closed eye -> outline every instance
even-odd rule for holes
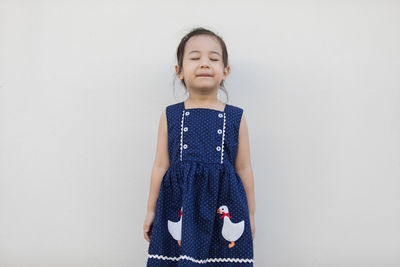
[[[191,60],[198,60],[200,58],[191,58]],[[210,59],[213,61],[220,61],[217,59]]]

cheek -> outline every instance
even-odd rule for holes
[[[221,68],[219,67],[215,69],[215,74],[219,75],[220,76],[224,75],[223,74],[223,71],[225,71]]]
[[[189,64],[184,67],[187,67],[183,69],[185,70],[184,72],[185,74],[191,76],[189,75],[194,75],[196,72],[196,66],[192,64]]]
[[[220,72],[218,73],[223,73],[224,71],[224,65],[221,63],[217,63],[213,65],[214,70]]]

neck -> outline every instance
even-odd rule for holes
[[[197,90],[192,90],[188,89],[189,93],[189,96],[187,100],[185,100],[189,103],[197,104],[201,105],[202,104],[213,103],[217,103],[219,102],[218,97],[218,90],[211,92],[206,93],[202,92],[197,92]]]
[[[208,108],[219,109],[224,109],[225,105],[225,104],[220,101],[216,98],[200,99],[194,99],[190,97],[188,99],[184,101],[185,108],[189,109],[192,108]]]

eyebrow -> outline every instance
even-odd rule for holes
[[[215,51],[211,51],[208,53],[213,53],[218,55],[221,56],[221,54],[219,52]],[[199,53],[201,52],[197,50],[193,50],[188,53],[189,54],[197,52]]]

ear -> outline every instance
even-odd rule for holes
[[[180,70],[178,65],[175,65],[175,69],[176,73],[178,76],[178,78],[182,80],[183,78],[183,76],[181,74],[181,70]]]
[[[224,81],[229,74],[230,74],[230,69],[231,71],[229,64],[228,66],[224,68],[224,72],[223,79]]]

